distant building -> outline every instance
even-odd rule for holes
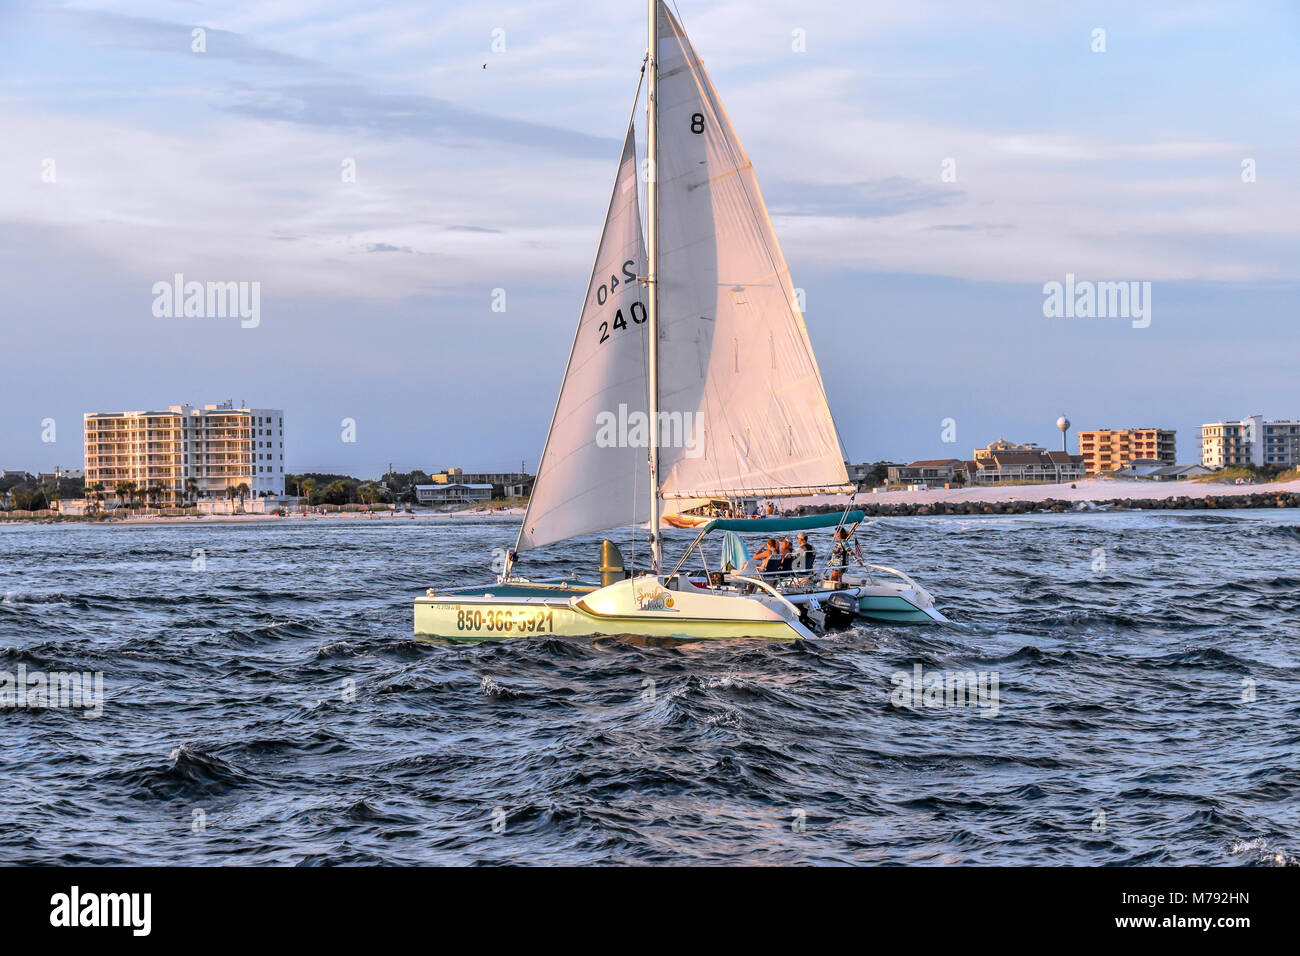
[[[844,464],[849,480],[860,490],[864,490],[882,483],[881,472],[876,469],[882,469],[884,476],[883,481],[887,483],[888,468],[893,467],[895,463],[885,462],[874,462],[852,463],[845,460]]]
[[[958,459],[939,459],[918,461],[902,465],[891,465],[888,469],[888,482],[889,486],[923,484],[943,484],[953,482],[956,473],[964,463]]]
[[[1036,454],[1044,453],[1045,449],[1041,446],[1034,443],[1020,443],[1010,442],[1002,437],[983,448],[976,448],[973,452],[973,458],[975,462],[993,458],[996,454],[1009,454],[1013,453]]]
[[[1158,461],[1143,459],[1133,461],[1128,467],[1116,472],[1116,477],[1162,481],[1171,481],[1184,480],[1211,473],[1209,469],[1197,464],[1173,465],[1166,465]]]
[[[531,494],[534,477],[524,472],[502,472],[468,473],[459,468],[450,468],[430,474],[431,483],[442,485],[456,483],[471,485],[490,485],[495,496],[507,498],[514,497],[525,497]]]
[[[493,485],[484,483],[467,484],[463,483],[435,483],[437,484],[415,485],[416,497],[419,504],[434,507],[467,507],[484,504],[493,499]]]
[[[866,463],[856,464],[845,461],[844,463],[849,480],[859,487],[868,479],[872,470],[872,465]]]
[[[1292,420],[1264,421],[1262,430],[1263,438],[1262,458],[1265,465],[1277,465],[1287,467],[1300,467],[1300,421]]]
[[[1057,483],[1078,480],[1084,476],[1083,458],[1063,452],[1049,452],[1036,443],[1019,443],[1000,438],[985,447],[973,449],[973,460],[963,463],[967,483],[986,485],[1012,481]]]
[[[1200,428],[1201,466],[1211,469],[1251,465],[1259,466],[1270,465],[1290,468],[1300,466],[1300,420],[1265,420],[1261,414],[1235,421],[1225,421],[1203,424]]]
[[[1090,475],[1104,474],[1120,470],[1138,459],[1154,460],[1166,465],[1174,465],[1176,461],[1176,430],[1152,428],[1131,428],[1127,429],[1094,429],[1078,431],[1079,452],[1085,463],[1086,473]]]
[[[1007,482],[1061,483],[1079,480],[1085,476],[1084,457],[1063,452],[1033,451],[1014,451],[1000,452],[965,463],[969,478],[975,484],[988,485]]]
[[[1211,473],[1209,469],[1197,464],[1187,464],[1183,465],[1163,466],[1152,473],[1148,476],[1156,481],[1184,480],[1197,477]]]
[[[1167,466],[1158,460],[1152,459],[1134,459],[1129,464],[1115,472],[1116,477],[1123,478],[1144,478],[1153,476],[1155,472],[1167,467],[1178,467],[1176,466]]]
[[[221,498],[228,488],[247,483],[250,497],[284,494],[283,410],[276,409],[234,408],[231,402],[195,408],[187,404],[169,406],[167,410],[84,414],[85,481],[88,488],[100,481],[108,495],[113,495],[118,481],[135,482],[137,499],[146,498],[149,487],[160,487],[163,501],[176,504],[185,500],[191,480],[198,497]]]

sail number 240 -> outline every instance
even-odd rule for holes
[[[599,340],[602,344],[611,338],[611,332],[627,329],[629,321],[638,326],[647,320],[646,306],[641,301],[633,301],[625,310],[621,308],[617,309],[612,320],[602,321],[599,325],[601,335]],[[596,290],[596,299],[599,306],[604,306],[612,293],[622,284],[636,281],[635,260],[626,260],[622,265],[622,278],[612,273],[608,282],[600,285]]]

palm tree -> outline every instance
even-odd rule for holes
[[[52,510],[58,511],[62,496],[56,487],[48,496],[48,502]]]
[[[350,499],[350,492],[348,486],[341,480],[337,480],[327,485],[324,493],[326,497],[327,503],[337,505],[347,504]]]
[[[311,501],[311,497],[315,490],[316,484],[313,479],[300,479],[299,484],[299,490],[300,496],[307,498],[306,505],[310,505]]]
[[[236,489],[237,494],[239,498],[241,511],[243,510],[246,496],[250,493],[250,489],[248,483],[241,482]]]
[[[128,508],[134,508],[135,497],[138,487],[136,482],[132,480],[127,480],[118,484],[119,495],[124,494],[127,498]]]
[[[185,498],[186,502],[197,499],[198,485],[197,481],[193,476],[185,478],[184,488]]]
[[[90,490],[94,498],[96,511],[102,511],[105,487],[103,482],[98,481],[93,483]]]
[[[162,487],[156,482],[149,484],[146,494],[152,506],[156,508],[163,492]]]

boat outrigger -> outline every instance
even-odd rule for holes
[[[413,605],[416,636],[471,640],[536,636],[628,635],[673,639],[798,638],[857,621],[944,621],[929,594],[903,572],[861,561],[832,569],[759,570],[738,534],[838,527],[852,537],[863,518],[860,511],[798,517],[718,518],[719,503],[854,493],[794,285],[748,158],[698,56],[664,0],[649,0],[645,160],[639,164],[635,132],[637,93],[587,294],[527,510],[502,575],[491,585],[430,590]],[[531,581],[515,573],[523,553],[581,535],[644,522],[648,528],[650,568],[626,570],[616,545],[604,542],[599,581]],[[673,524],[700,529],[696,539],[673,568],[664,564],[662,528]],[[712,530],[725,533],[718,571],[710,570],[702,541]],[[642,222],[637,170],[643,172],[647,214]],[[682,570],[694,551],[701,554],[701,572]]]

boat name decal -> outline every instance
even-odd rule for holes
[[[672,596],[659,585],[649,588],[635,587],[634,594],[636,604],[639,610],[655,610],[659,611],[674,610],[674,601]]]

